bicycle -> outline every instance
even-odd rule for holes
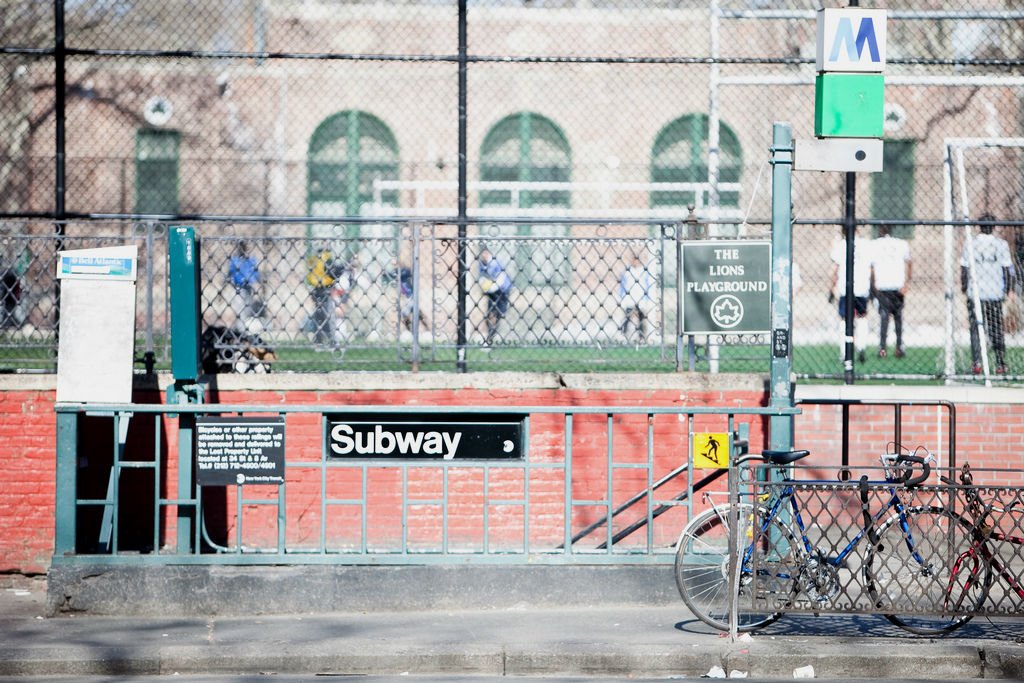
[[[959,482],[963,490],[969,516],[973,519],[971,545],[957,556],[951,570],[945,607],[952,611],[962,610],[965,599],[969,599],[972,590],[981,590],[987,602],[996,576],[1002,578],[1019,599],[1024,599],[1024,586],[1010,570],[1008,565],[991,545],[992,541],[1024,546],[1024,538],[1011,535],[998,531],[1000,520],[993,517],[996,512],[1003,517],[1012,514],[1021,515],[1024,509],[1017,500],[1001,507],[994,502],[985,502],[974,485],[970,465],[966,463],[962,466],[959,476]],[[951,486],[957,486],[951,478],[939,477],[943,482]],[[964,572],[966,577],[961,588],[956,590]]]
[[[968,535],[972,524],[944,507],[932,505],[905,505],[898,494],[903,488],[917,486],[929,478],[931,458],[899,452],[882,455],[885,482],[869,482],[866,476],[859,481],[863,521],[855,536],[832,557],[812,544],[794,487],[802,482],[791,478],[784,472],[778,494],[756,503],[714,505],[693,519],[682,531],[676,549],[674,577],[682,599],[698,619],[719,630],[728,630],[732,601],[729,592],[729,533],[734,523],[739,525],[737,554],[742,554],[738,586],[740,596],[752,596],[756,577],[758,592],[775,596],[768,611],[737,611],[738,631],[753,631],[775,622],[798,597],[823,606],[841,591],[838,569],[846,567],[848,559],[863,539],[869,538],[862,569],[872,607],[900,628],[922,635],[942,635],[960,627],[972,618],[967,613],[979,607],[985,596],[980,592],[965,591],[956,613],[937,616],[895,613],[909,599],[920,599],[924,605],[948,605],[950,563],[933,556],[945,545],[942,555],[950,556],[951,531]],[[810,455],[808,450],[764,451],[760,456],[767,465],[782,468]],[[868,511],[868,484],[883,484],[887,497],[882,508],[873,514]],[[886,607],[893,607],[892,613],[884,613]]]

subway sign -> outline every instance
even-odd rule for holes
[[[863,72],[880,73],[884,71],[886,60],[886,9],[865,9],[857,8],[831,8],[818,10],[817,23],[816,68],[818,72]]]
[[[485,414],[444,415],[445,419],[439,419],[437,414],[374,415],[354,414],[325,415],[326,424],[324,452],[327,458],[364,459],[451,460],[518,460],[524,457],[525,414]]]

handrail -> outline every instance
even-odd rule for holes
[[[946,408],[948,412],[947,425],[948,440],[947,447],[949,467],[956,467],[956,405],[949,400],[881,399],[796,399],[795,405],[838,405],[843,407],[843,420],[841,470],[846,480],[849,475],[849,451],[850,447],[849,418],[849,409],[853,406],[878,406],[891,405],[894,409],[894,441],[900,444],[902,433],[902,408],[913,406],[936,406]]]
[[[644,526],[648,523],[646,518],[642,518],[613,535],[611,541],[613,545],[627,537]],[[694,493],[699,491],[728,472],[726,468],[714,470],[691,487]],[[676,506],[667,504],[661,504],[651,512],[651,518],[655,519]],[[673,502],[680,502],[690,497],[690,491],[684,491],[673,498]],[[595,548],[601,550],[607,548],[607,542],[603,542]]]
[[[465,410],[483,414],[533,413],[538,414],[628,414],[651,415],[690,414],[699,415],[796,415],[801,412],[799,408],[776,407],[641,407],[619,406],[540,406],[532,405],[468,406],[378,405],[354,405],[310,404],[292,405],[270,404],[137,404],[88,403],[57,403],[54,410],[58,413],[133,413],[137,414],[170,413],[197,414],[252,413],[347,413],[404,414],[412,412],[419,414],[444,414]]]

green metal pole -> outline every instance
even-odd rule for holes
[[[792,358],[792,191],[793,147],[791,127],[787,124],[775,122],[773,126],[773,138],[771,150],[771,162],[773,170],[772,195],[772,349],[770,376],[770,408],[792,408],[794,404],[791,379]],[[770,447],[775,450],[791,449],[793,445],[793,417],[788,415],[769,417]]]
[[[200,351],[201,323],[199,298],[200,286],[200,247],[192,227],[172,226],[168,235],[169,292],[171,320],[171,367],[175,382],[169,393],[169,402],[181,404],[203,403],[202,387],[198,382],[201,362]],[[180,554],[187,554],[193,545],[193,539],[198,530],[198,495],[195,487],[193,461],[196,418],[194,412],[179,415],[178,464],[177,549]]]
[[[78,412],[56,412],[56,455],[55,510],[55,539],[54,556],[74,555],[76,547],[77,463]]]
[[[194,448],[195,414],[179,415],[178,452],[178,471],[177,494],[179,502],[177,508],[176,547],[179,555],[188,555],[192,550],[192,539],[197,528],[192,525],[197,522],[197,506],[187,504],[186,501],[198,500],[198,494],[195,490],[192,465]]]

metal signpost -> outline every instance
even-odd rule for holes
[[[185,226],[171,226],[168,236],[169,300],[171,331],[171,366],[174,382],[168,389],[168,404],[204,404],[202,386],[198,381],[200,374],[200,359],[201,319],[199,308],[200,276],[200,261],[199,244],[193,228]],[[194,414],[182,414],[179,418],[179,440],[178,499],[191,500],[195,489],[193,462],[196,418]],[[178,552],[186,552],[193,543],[198,544],[198,512],[194,507],[179,505],[177,512],[177,540]]]
[[[886,44],[886,9],[859,9],[857,0],[852,0],[850,7],[822,9],[817,12],[817,31],[814,139],[797,141],[794,162],[795,170],[846,171],[845,205],[843,226],[846,243],[845,266],[846,278],[845,287],[844,376],[847,384],[853,383],[854,327],[853,273],[856,225],[855,216],[855,172],[881,172],[883,163],[884,75]]]
[[[792,408],[794,404],[791,379],[792,353],[792,192],[793,150],[792,133],[788,124],[774,123],[771,153],[772,174],[772,248],[771,339],[770,406]],[[780,415],[769,418],[769,430],[770,448],[777,450],[787,450],[793,447],[793,417]]]
[[[138,252],[135,244],[111,247],[59,251],[56,274],[61,286],[56,396],[57,403],[97,403],[130,404],[132,400]],[[107,548],[114,523],[114,505],[107,503],[102,506],[100,545]],[[77,492],[77,470],[58,467],[58,485],[66,485],[68,490]],[[127,439],[128,419],[115,421],[116,452],[123,455]],[[77,440],[77,417],[58,415],[58,430]],[[115,498],[119,481],[110,476],[107,483],[106,501]],[[57,538],[58,546],[67,551],[65,538]]]
[[[846,214],[844,222],[846,241],[845,347],[844,366],[847,384],[853,381],[853,277],[855,222],[853,213],[855,172],[880,172],[882,168],[882,140],[884,116],[885,10],[860,10],[854,0],[849,8],[819,10],[817,18],[817,76],[815,83],[815,139],[795,142],[788,124],[774,123],[771,149],[773,172],[772,209],[773,284],[772,291],[770,404],[773,408],[794,406],[790,376],[792,361],[792,217],[792,170],[846,171]],[[737,635],[739,569],[737,533],[730,534],[729,542],[730,557],[734,558],[729,578],[731,595],[730,634],[734,640]],[[779,414],[770,418],[770,447],[774,450],[793,449],[793,417]],[[738,504],[739,473],[730,469],[730,498]],[[738,505],[733,505],[732,529],[737,532],[740,524]]]

